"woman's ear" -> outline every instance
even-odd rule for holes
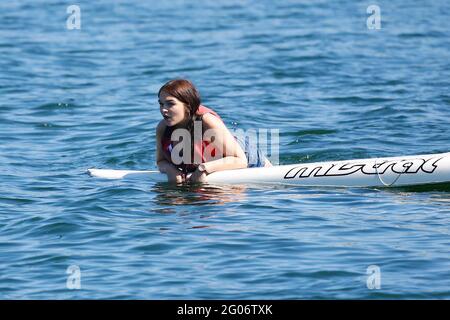
[[[190,105],[186,105],[185,110],[186,114],[187,112],[188,117],[189,117],[193,116],[191,114],[191,110]]]

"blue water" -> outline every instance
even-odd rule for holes
[[[366,25],[368,1],[162,1],[118,1],[76,1],[81,10],[81,30],[66,29],[68,1],[1,1],[0,11],[0,299],[311,299],[450,298],[450,192],[441,189],[424,191],[342,188],[261,187],[178,187],[147,181],[110,181],[91,178],[84,173],[87,168],[136,169],[155,168],[155,127],[160,118],[156,92],[169,78],[188,77],[198,86],[205,104],[215,109],[230,127],[280,129],[280,164],[288,163],[446,152],[450,150],[450,3],[446,1],[376,1],[381,9],[381,30],[369,30]],[[80,267],[80,289],[68,289],[66,271],[71,264]],[[368,289],[368,266],[377,265],[381,270],[380,289]]]

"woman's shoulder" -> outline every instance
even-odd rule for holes
[[[158,124],[156,128],[156,132],[158,136],[159,135],[162,136],[167,126],[167,125],[164,120],[165,119],[161,120]]]
[[[206,106],[202,105],[200,105],[196,113],[199,116],[204,116],[206,114],[211,114],[219,118],[220,120],[220,117],[218,113],[212,109]]]
[[[223,127],[224,125],[222,120],[218,117],[212,113],[205,113],[202,118],[203,124],[207,129],[210,128],[214,128]]]

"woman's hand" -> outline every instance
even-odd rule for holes
[[[204,171],[200,171],[197,167],[196,171],[194,171],[188,179],[191,182],[197,182],[201,183],[206,182],[206,172]]]
[[[180,184],[186,181],[185,173],[184,175],[180,170],[170,170],[166,172],[168,180],[169,183],[173,183]]]

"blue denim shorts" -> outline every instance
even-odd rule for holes
[[[248,136],[246,136],[244,142],[241,138],[235,137],[237,141],[244,151],[247,158],[249,168],[254,167],[264,167],[265,163],[267,159],[260,149],[255,145],[250,145]]]

